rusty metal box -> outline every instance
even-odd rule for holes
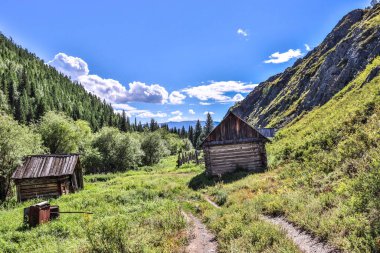
[[[42,202],[35,205],[29,207],[29,210],[27,211],[24,210],[24,214],[27,213],[29,226],[32,227],[34,227],[43,223],[45,223],[49,221],[50,219],[50,204],[47,202]]]

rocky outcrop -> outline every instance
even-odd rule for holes
[[[380,55],[380,5],[376,5],[373,9],[355,10],[346,15],[320,45],[308,53],[304,58],[297,60],[293,66],[261,83],[242,101],[231,109],[236,114],[259,127],[271,126],[280,128],[287,124],[300,115],[316,107],[324,104],[343,88],[377,56]]]

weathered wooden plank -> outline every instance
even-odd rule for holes
[[[246,144],[231,144],[227,145],[213,146],[210,147],[210,151],[218,150],[233,149],[242,149],[246,148],[259,147],[259,145],[250,143],[248,145]]]
[[[261,167],[264,165],[261,163],[254,163],[256,164],[248,163],[241,163],[239,164],[220,164],[214,165],[214,164],[209,167],[213,169],[213,170],[216,169],[233,168],[235,169],[239,168],[243,168],[244,169],[250,167]]]
[[[243,152],[239,153],[235,153],[223,155],[215,154],[217,155],[212,156],[210,160],[212,161],[227,160],[246,159],[261,160],[261,157],[259,153],[246,152]]]
[[[33,195],[24,195],[21,197],[21,201],[24,201],[30,199],[37,198],[41,198],[56,197],[60,196],[59,194],[55,193],[50,193],[46,194],[42,194],[38,195],[39,194]]]
[[[226,149],[210,152],[210,155],[213,156],[218,155],[235,154],[243,153],[247,152],[254,153],[260,153],[260,150],[257,148],[243,148],[241,149]]]
[[[259,165],[255,166],[250,165],[248,166],[243,166],[239,168],[240,167],[232,166],[215,167],[211,167],[211,170],[216,173],[225,172],[232,172],[238,170],[236,169],[251,170],[260,170],[264,167]]]
[[[44,184],[28,185],[20,185],[20,189],[27,189],[42,188],[50,188],[57,187],[58,183],[54,183],[56,184]]]
[[[216,172],[229,171],[236,171],[234,170],[239,169],[235,166],[213,166],[215,167],[211,167],[212,171]],[[266,169],[262,166],[258,165],[247,165],[249,166],[241,167],[241,169],[248,170],[261,170]]]
[[[213,156],[217,155],[234,154],[246,152],[252,152],[259,153],[261,149],[253,147],[248,147],[250,148],[244,148],[226,149],[214,150],[210,152],[210,155]]]
[[[28,186],[27,185],[44,184],[52,184],[57,182],[57,179],[45,179],[47,180],[42,179],[38,179],[32,180],[34,179],[30,179],[26,181],[22,181],[17,184],[22,185]]]

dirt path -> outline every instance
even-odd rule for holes
[[[192,227],[190,235],[190,242],[186,249],[186,253],[216,253],[217,251],[217,243],[214,235],[208,231],[205,225],[196,217],[190,213],[188,213],[182,212],[188,223],[189,223],[193,226]]]
[[[326,243],[322,242],[318,239],[296,227],[292,223],[288,222],[285,218],[281,217],[260,216],[264,221],[269,222],[282,229],[286,234],[288,238],[292,240],[297,247],[304,253],[337,253],[342,252],[334,248]],[[222,208],[214,202],[207,196],[205,194],[204,199],[213,206],[217,208]]]
[[[220,209],[221,207],[210,199],[208,196],[204,196],[204,199],[209,203],[216,208]]]
[[[327,244],[323,242],[302,230],[296,227],[291,223],[282,217],[278,217],[262,216],[262,219],[275,225],[279,227],[286,232],[287,237],[293,241],[303,253],[335,253],[342,252]]]

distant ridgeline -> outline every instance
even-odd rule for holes
[[[94,130],[100,129],[103,126],[120,126],[122,120],[122,116],[114,113],[112,106],[86,91],[82,86],[75,83],[52,67],[46,64],[34,54],[29,52],[16,44],[2,34],[0,34],[0,108],[13,115],[15,119],[22,123],[29,123],[37,120],[47,111],[61,111],[75,119],[82,119],[88,121]]]

